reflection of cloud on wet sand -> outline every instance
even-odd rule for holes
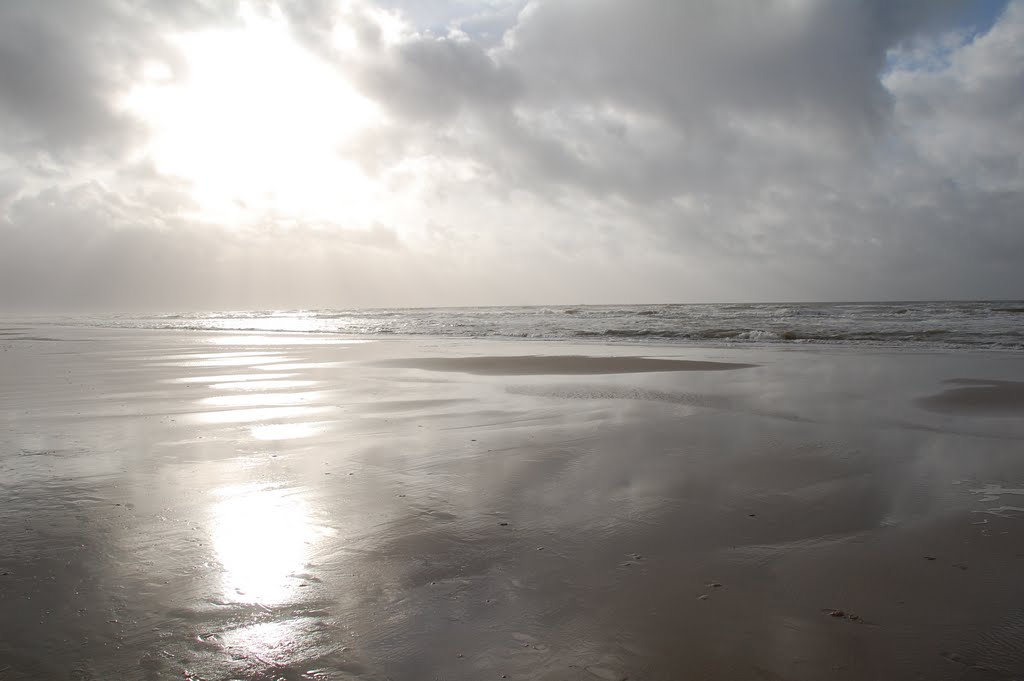
[[[951,387],[939,393],[918,399],[918,405],[928,410],[941,413],[964,414],[979,416],[1005,416],[1016,417],[1024,413],[1024,382],[994,380],[954,379],[945,382],[956,387]]]

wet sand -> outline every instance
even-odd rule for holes
[[[1004,354],[694,349],[434,339],[351,342],[323,336],[90,330],[6,325],[0,338],[0,679],[703,679],[1018,679],[1024,676],[1024,424],[1019,394],[1024,357]]]

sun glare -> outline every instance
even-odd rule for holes
[[[230,601],[275,605],[286,601],[291,597],[299,582],[295,574],[301,572],[312,544],[318,537],[316,529],[311,523],[307,507],[299,493],[266,485],[241,485],[218,489],[219,501],[214,508],[213,543],[223,571],[223,596]]]
[[[329,222],[351,227],[367,227],[374,218],[374,196],[378,189],[353,160],[338,155],[342,143],[379,122],[379,107],[355,91],[336,69],[296,43],[283,19],[248,14],[241,28],[183,34],[174,39],[185,57],[188,72],[179,80],[171,80],[168,67],[155,63],[144,68],[144,80],[127,96],[127,109],[142,118],[152,132],[148,152],[160,172],[188,180],[203,219],[228,223],[273,219],[276,224]]]

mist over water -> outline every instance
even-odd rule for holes
[[[101,327],[233,331],[325,333],[375,337],[383,335],[438,336],[478,338],[497,337],[548,340],[663,343],[699,345],[820,345],[1003,350],[1024,350],[1024,301],[978,301],[974,302],[902,302],[568,306],[432,308],[342,310],[234,311],[151,315],[72,316],[49,320],[54,323]]]

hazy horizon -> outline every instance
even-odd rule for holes
[[[615,302],[593,303],[568,302],[465,305],[356,306],[342,307],[219,308],[207,307],[177,308],[148,308],[140,307],[78,309],[16,309],[0,310],[0,314],[37,316],[140,315],[148,314],[165,315],[211,314],[235,312],[240,313],[285,313],[333,311],[414,310],[453,309],[550,308],[624,307],[705,306],[766,306],[785,305],[804,306],[827,305],[882,305],[947,303],[964,304],[994,303],[998,304],[1023,302],[1024,298],[962,298],[958,299],[933,299],[905,300],[901,299],[867,300],[767,300],[754,301],[733,300],[686,302]]]
[[[1024,0],[863,2],[773,0],[764,3],[579,0],[301,0],[241,0],[123,3],[116,0],[53,0],[0,5],[0,312],[42,313],[748,302],[1018,300],[1024,291]]]

